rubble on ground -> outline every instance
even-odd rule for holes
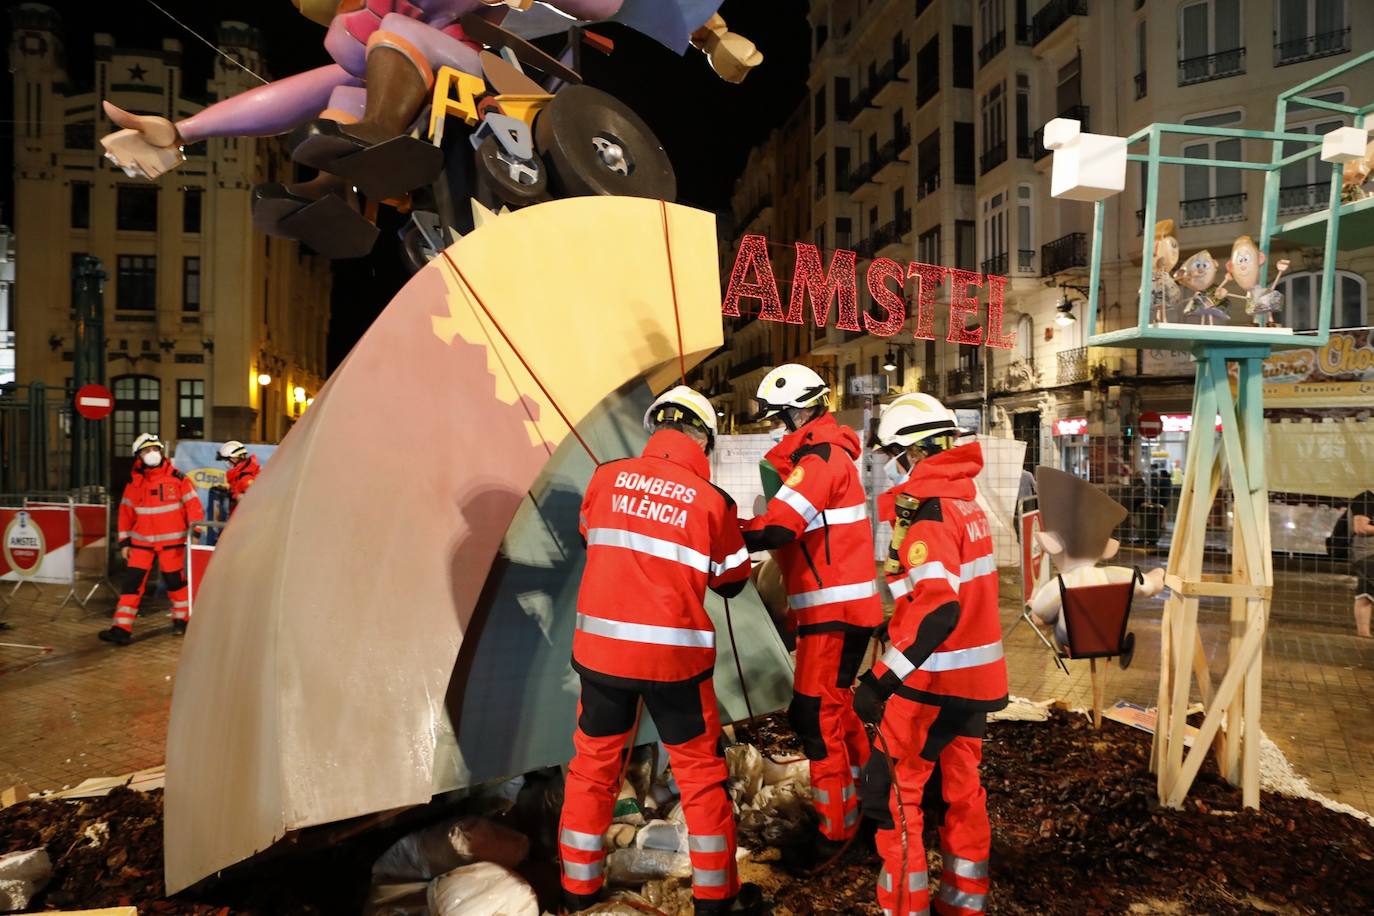
[[[1084,717],[1050,703],[1023,701],[990,725],[984,751],[984,778],[994,830],[990,913],[1173,912],[1233,913],[1260,910],[1321,913],[1369,911],[1374,895],[1374,828],[1360,811],[1350,818],[1293,772],[1276,748],[1265,745],[1262,811],[1241,810],[1239,791],[1225,783],[1208,761],[1182,811],[1160,809],[1148,767],[1150,735],[1108,722],[1097,732]],[[409,813],[409,820],[324,843],[306,836],[174,899],[163,899],[161,791],[140,793],[118,788],[104,798],[36,799],[0,810],[0,855],[37,849],[51,860],[51,881],[32,895],[32,909],[136,905],[142,913],[238,914],[363,912],[367,916],[481,916],[498,912],[531,916],[557,907],[556,825],[563,794],[562,773],[555,767],[477,789],[459,800]],[[879,914],[873,892],[878,863],[870,847],[857,841],[827,864],[805,856],[814,833],[807,764],[783,715],[772,715],[735,728],[736,745],[727,748],[728,788],[739,819],[741,879],[761,885],[778,915]],[[690,866],[681,806],[666,757],[643,747],[631,757],[615,823],[607,833],[609,898],[589,912],[601,914],[691,914]],[[932,881],[939,872],[938,834],[926,830]]]

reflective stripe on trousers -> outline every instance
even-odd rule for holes
[[[693,648],[713,648],[715,640],[714,630],[701,630],[625,622],[595,617],[580,613],[576,616],[576,628],[590,634],[624,641]]]
[[[720,834],[698,836],[689,834],[688,840],[689,852],[718,853],[727,851],[727,840],[725,836]]]
[[[602,875],[604,864],[602,860],[591,863],[581,863],[564,860],[562,864],[563,874],[572,880],[586,881],[595,880]]]
[[[859,583],[833,586],[812,591],[795,594],[789,594],[787,598],[789,606],[794,610],[809,608],[859,599],[877,595],[877,586],[874,580]]]
[[[136,547],[142,544],[154,544],[185,540],[187,532],[184,528],[183,531],[158,535],[148,535],[136,533],[131,535]]]
[[[950,884],[942,884],[938,897],[940,901],[950,906],[980,912],[984,911],[986,903],[986,894],[978,893],[970,893],[962,891]]]
[[[908,882],[907,891],[914,892],[928,889],[928,873],[924,871],[908,873]],[[891,892],[893,889],[892,876],[884,869],[880,871],[879,884],[883,890]]]
[[[858,806],[846,812],[844,819],[844,828],[847,829],[855,825],[858,821],[860,814]],[[826,830],[828,831],[833,829],[833,824],[831,820],[828,816],[821,814],[820,818],[823,823]]]
[[[943,869],[961,877],[972,879],[985,879],[989,877],[989,863],[986,859],[978,861],[958,857],[942,850]]]
[[[601,837],[593,834],[572,830],[566,827],[561,829],[559,840],[560,844],[583,851],[598,852],[602,851],[604,845]]]

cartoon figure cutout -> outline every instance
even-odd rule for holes
[[[1244,299],[1246,303],[1246,314],[1253,317],[1257,326],[1279,327],[1278,312],[1282,308],[1284,297],[1276,288],[1281,276],[1290,266],[1289,259],[1280,259],[1277,263],[1277,272],[1273,279],[1273,285],[1266,287],[1260,285],[1261,268],[1267,259],[1249,235],[1244,235],[1235,240],[1227,267],[1227,275],[1216,294],[1218,299],[1224,296]],[[1231,293],[1225,288],[1233,279],[1242,290],[1242,294]]]
[[[1184,318],[1196,318],[1201,325],[1213,325],[1218,320],[1229,323],[1230,313],[1218,305],[1219,292],[1212,289],[1217,276],[1219,265],[1207,249],[1193,254],[1174,274],[1176,281],[1186,292],[1187,298],[1183,300],[1182,314]]]

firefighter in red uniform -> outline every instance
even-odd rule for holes
[[[573,911],[594,905],[603,886],[604,835],[611,822],[622,761],[641,698],[668,750],[687,823],[696,913],[754,912],[762,901],[757,888],[737,881],[734,811],[725,789],[727,773],[713,683],[715,632],[702,602],[708,586],[727,598],[737,595],[748,581],[751,563],[741,538],[734,502],[709,482],[708,453],[714,441],[716,412],[706,397],[680,385],[657,399],[646,414],[645,427],[652,434],[641,456],[605,463],[594,473],[581,506],[580,529],[588,550],[580,589],[571,663],[581,677],[582,690],[559,832],[560,857],[566,908]]]
[[[857,832],[860,811],[855,781],[869,756],[869,740],[851,705],[851,689],[874,630],[882,621],[882,607],[876,584],[874,546],[866,510],[866,499],[855,463],[862,449],[855,432],[838,424],[827,408],[828,385],[810,368],[790,363],[773,369],[762,380],[755,399],[759,418],[778,418],[789,432],[766,456],[785,483],[768,503],[766,511],[745,523],[743,536],[750,551],[772,550],[782,574],[797,634],[794,695],[787,714],[810,761],[810,779],[822,837],[831,843],[846,841]]]
[[[974,478],[984,463],[977,441],[963,443],[951,413],[932,399],[930,404],[894,404],[881,418],[878,435],[882,446],[902,446],[914,463],[909,479],[888,492],[895,502],[893,545],[886,570],[895,608],[887,630],[892,645],[860,682],[854,693],[854,708],[867,723],[881,722],[871,777],[883,769],[877,754],[888,754],[895,787],[876,803],[869,790],[876,783],[886,789],[886,780],[871,779],[865,790],[865,810],[879,820],[877,845],[884,864],[878,882],[878,902],[888,913],[925,913],[931,902],[922,836],[922,796],[934,772],[944,810],[939,828],[943,862],[939,893],[933,901],[937,913],[983,913],[989,888],[990,827],[978,771],[986,713],[1006,707],[1008,687],[998,610],[998,576],[987,519],[975,502]]]
[[[218,459],[227,463],[229,467],[226,472],[226,482],[229,493],[231,514],[256,479],[261,470],[256,456],[250,454],[240,441],[230,440],[222,445],[218,452]]]
[[[144,433],[135,440],[132,451],[135,457],[130,483],[125,488],[118,515],[118,541],[121,553],[128,565],[119,585],[120,592],[111,627],[98,635],[102,640],[120,645],[129,645],[133,624],[155,558],[166,582],[172,607],[174,633],[180,635],[186,632],[189,612],[189,597],[185,572],[185,544],[189,524],[203,518],[202,505],[192,482],[165,458],[165,446],[154,434]]]

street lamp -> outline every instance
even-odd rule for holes
[[[890,349],[886,352],[882,368],[884,371],[893,372],[897,369],[895,352]]]
[[[257,381],[260,386],[265,387],[271,384],[272,378],[267,372],[260,372],[257,377]]]
[[[1072,303],[1065,297],[1058,306],[1054,320],[1056,324],[1062,327],[1067,327],[1073,324],[1077,320],[1072,310],[1073,308]]]
[[[294,400],[298,403],[304,403],[306,400],[306,393],[303,387],[297,385],[293,390]]]

